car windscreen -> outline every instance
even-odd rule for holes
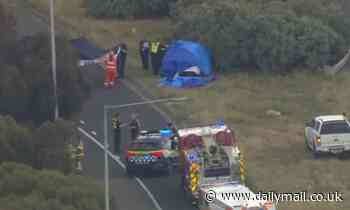
[[[346,133],[350,133],[350,127],[346,121],[344,120],[340,120],[338,121],[334,121],[324,122],[321,129],[321,134],[327,134]]]
[[[208,169],[204,169],[204,177],[215,177],[226,176],[230,176],[230,168],[206,168]]]
[[[136,141],[138,142],[134,142],[129,145],[129,150],[140,150],[145,151],[158,150],[162,149],[162,145],[160,141]]]

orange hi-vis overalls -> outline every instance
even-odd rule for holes
[[[113,55],[113,59],[110,59],[110,56],[107,56],[107,58],[105,62],[105,80],[104,84],[106,87],[111,86],[109,87],[114,86],[116,78],[117,78],[117,56]]]

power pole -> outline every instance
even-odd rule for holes
[[[57,93],[57,87],[56,68],[56,56],[55,37],[54,16],[54,4],[53,0],[49,0],[50,10],[50,27],[51,41],[52,67],[52,75],[54,90],[55,109],[54,112],[54,119],[57,120],[59,116],[58,102]]]
[[[108,114],[108,110],[105,106],[104,109],[104,137],[105,159],[105,197],[105,210],[110,210],[109,199],[109,171],[108,154],[108,147],[109,149],[108,142],[108,124],[107,120]]]

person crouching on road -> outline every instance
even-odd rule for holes
[[[133,114],[132,117],[132,119],[129,125],[130,126],[131,136],[131,140],[134,141],[136,140],[139,135],[141,127],[141,124],[136,114]]]
[[[142,67],[144,70],[148,70],[149,62],[149,42],[145,40],[141,40],[139,44],[139,51],[142,63]]]
[[[113,87],[115,84],[117,77],[117,56],[118,55],[114,54],[113,50],[110,50],[105,60],[105,80],[104,85],[107,87]]]

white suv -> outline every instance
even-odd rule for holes
[[[321,153],[341,154],[347,151],[350,151],[350,124],[347,118],[343,115],[328,115],[324,116],[319,116],[315,118],[310,122],[306,123],[305,132],[305,142],[308,148],[312,150],[315,156],[317,156]]]

